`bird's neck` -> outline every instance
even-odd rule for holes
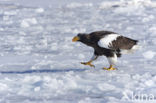
[[[91,42],[90,38],[84,38],[81,42],[89,46],[92,46],[92,42]]]

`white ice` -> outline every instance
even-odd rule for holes
[[[138,103],[156,103],[156,59],[156,15],[156,2],[153,0],[80,0],[27,0],[1,0],[0,3],[0,76],[0,103]],[[105,57],[101,57],[93,63],[96,67],[92,68],[88,66],[81,65],[80,62],[84,62],[89,60],[93,54],[93,49],[81,43],[73,43],[72,38],[79,33],[88,33],[97,30],[108,30],[113,31],[125,36],[138,40],[142,48],[134,53],[132,54],[124,55],[118,59],[117,68],[119,70],[111,71],[106,71],[101,68],[108,67],[109,63]],[[147,98],[142,99],[138,98],[140,94],[147,95]],[[154,99],[149,100],[150,96],[154,96]]]

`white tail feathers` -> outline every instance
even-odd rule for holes
[[[125,54],[134,53],[136,50],[141,49],[141,46],[137,44],[135,45],[130,49],[128,50],[121,49],[121,54]]]

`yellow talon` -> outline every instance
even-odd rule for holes
[[[102,68],[109,71],[112,70],[116,70],[116,68],[113,68],[113,64],[112,66],[111,64],[109,68]]]
[[[112,70],[116,70],[116,68],[102,68],[109,71]]]
[[[92,64],[90,63],[93,61],[88,61],[90,62],[81,62],[81,64],[88,65],[95,68],[96,67]]]

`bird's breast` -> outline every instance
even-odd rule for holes
[[[113,55],[113,51],[109,49],[98,47],[96,48],[94,48],[96,55],[100,55],[99,56],[103,55],[108,57]]]

